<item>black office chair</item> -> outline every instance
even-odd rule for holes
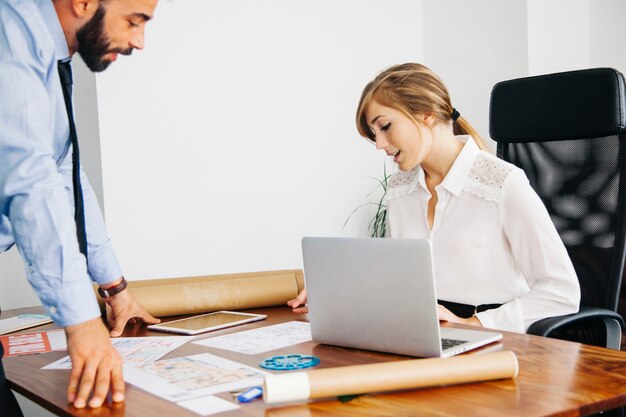
[[[497,83],[492,90],[490,104],[490,135],[497,143],[498,156],[516,165],[525,171],[533,187],[545,204],[574,264],[581,286],[580,313],[543,319],[530,326],[528,333],[619,349],[622,329],[626,328],[623,318],[617,313],[617,309],[625,258],[626,212],[625,172],[626,166],[626,98],[624,76],[617,71],[608,67],[516,79]]]

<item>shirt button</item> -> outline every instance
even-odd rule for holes
[[[50,311],[51,314],[55,314],[57,310],[55,307],[50,307],[49,311]]]
[[[32,265],[29,265],[29,272],[33,272],[34,269]]]

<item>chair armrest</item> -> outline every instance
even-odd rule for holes
[[[579,321],[590,319],[612,319],[617,320],[623,330],[626,330],[626,325],[623,318],[617,313],[613,311],[599,308],[594,308],[582,307],[579,312],[573,314],[546,318],[533,323],[528,329],[527,333],[530,334],[542,336],[547,336],[553,331],[563,326],[575,323]]]
[[[552,317],[540,320],[532,324],[528,329],[527,333],[530,334],[549,337],[551,333],[566,326],[572,325],[578,322],[591,319],[602,320],[607,328],[607,339],[611,339],[610,331],[619,333],[612,338],[621,336],[620,331],[625,330],[626,326],[623,318],[617,313],[613,311],[599,308],[582,307],[578,313],[568,315]]]

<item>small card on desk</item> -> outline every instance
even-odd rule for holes
[[[22,314],[17,316],[9,318],[4,319],[0,319],[0,335],[10,333],[44,324],[51,323],[52,319],[48,315],[44,314]]]

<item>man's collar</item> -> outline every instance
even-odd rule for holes
[[[66,38],[54,6],[51,0],[35,0],[35,2],[40,11],[44,21],[49,31],[55,46],[56,55],[58,60],[70,58],[69,51]]]

